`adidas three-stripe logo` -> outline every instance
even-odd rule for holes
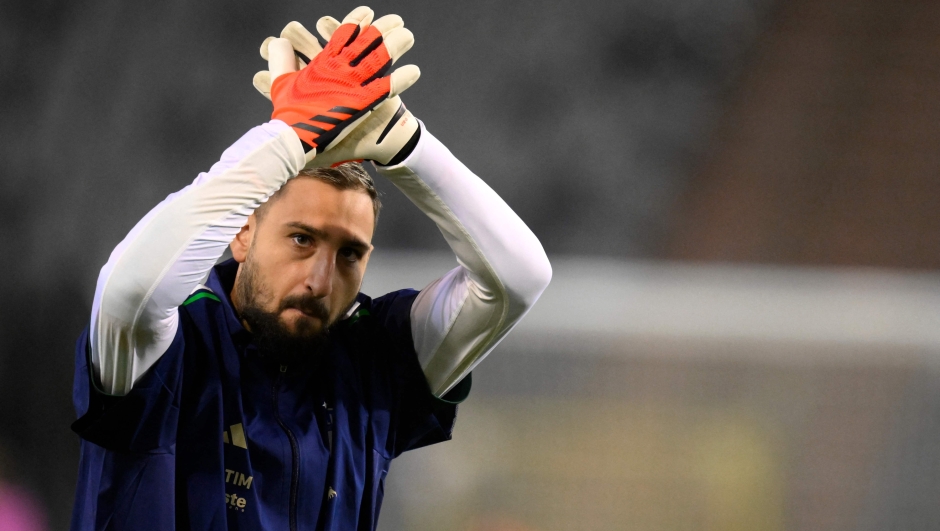
[[[351,122],[361,111],[353,108],[341,106],[336,106],[326,112],[345,115],[345,118],[340,118],[319,114],[310,118],[309,121],[316,122],[332,126],[331,128],[325,129],[306,122],[298,122],[291,125],[292,127],[304,130],[318,135],[316,139],[318,153],[322,151],[338,134],[345,127],[337,127],[343,124]],[[300,139],[306,154],[315,148],[302,139]]]
[[[228,430],[223,430],[222,437],[224,443],[233,445],[247,450],[247,442],[242,424],[240,423],[230,426]]]

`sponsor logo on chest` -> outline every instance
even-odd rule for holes
[[[237,470],[226,468],[225,475],[226,491],[233,490],[236,492],[226,492],[225,497],[225,504],[227,509],[244,512],[249,502],[240,491],[242,489],[246,491],[250,490],[253,482],[253,476]],[[223,443],[247,450],[247,440],[245,436],[243,425],[239,423],[229,427],[229,429],[223,430],[222,435]]]

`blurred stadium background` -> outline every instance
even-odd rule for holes
[[[409,106],[452,151],[502,195],[532,227],[553,259],[555,280],[531,314],[474,374],[474,392],[461,410],[454,441],[403,456],[392,465],[380,529],[434,531],[936,529],[940,520],[940,237],[940,3],[910,0],[640,0],[560,2],[429,2],[372,2],[377,13],[401,13],[418,41],[405,60],[422,66],[422,80],[404,96]],[[264,2],[58,2],[37,0],[0,3],[0,244],[2,252],[0,351],[0,530],[67,529],[73,494],[79,441],[71,431],[72,344],[86,321],[97,271],[132,224],[167,194],[187,184],[244,131],[268,118],[268,106],[250,85],[261,40],[295,18],[311,26],[321,14],[343,17],[356,3]],[[420,286],[454,264],[436,228],[381,181],[387,196],[365,292]]]

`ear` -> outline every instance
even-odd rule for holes
[[[249,216],[245,225],[240,230],[230,244],[233,258],[239,263],[244,263],[247,258],[248,252],[255,232],[257,227],[257,219],[254,213]]]

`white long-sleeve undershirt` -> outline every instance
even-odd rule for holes
[[[201,283],[252,212],[304,166],[304,153],[295,132],[283,122],[275,120],[251,130],[223,153],[222,159],[183,190],[176,192],[151,210],[115,249],[99,275],[91,316],[91,358],[105,392],[122,396],[163,355],[177,333],[179,304]],[[437,224],[462,264],[422,290],[412,308],[412,332],[417,353],[432,391],[439,397],[464,377],[524,315],[547,285],[552,271],[538,240],[504,202],[424,129],[414,152],[401,165],[379,169]]]
[[[411,313],[412,333],[419,360],[433,392],[438,396],[443,395],[473,369],[525,315],[548,285],[553,272],[540,242],[524,223],[494,191],[451,154],[449,150],[427,131],[422,123],[422,136],[411,155],[398,166],[377,168],[422,211],[434,221],[461,264],[423,289],[414,302]]]

